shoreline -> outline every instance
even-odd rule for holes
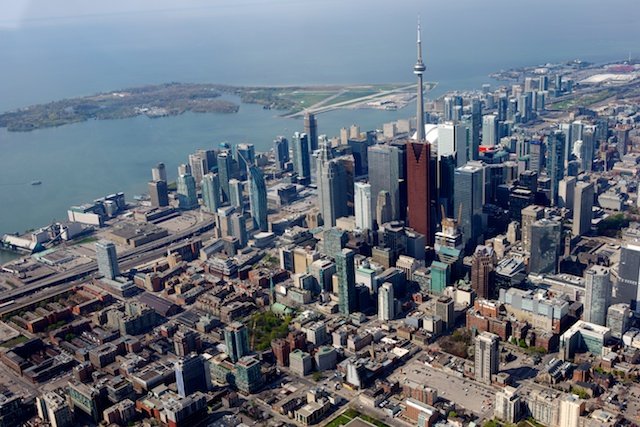
[[[173,82],[156,85],[146,85],[38,104],[0,113],[0,128],[6,128],[8,132],[29,132],[35,130],[53,128],[93,120],[111,120],[129,118],[143,115],[152,118],[158,118],[176,116],[189,112],[198,113],[231,114],[239,112],[240,104],[224,99],[223,95],[239,96],[240,103],[260,105],[265,109],[274,109],[282,112],[281,116],[299,115],[308,109],[320,104],[325,104],[326,109],[338,104],[352,105],[363,99],[382,99],[386,94],[401,93],[406,89],[407,84],[392,83],[376,84],[288,86],[236,86],[216,84],[184,83]],[[431,90],[436,83],[428,83]]]

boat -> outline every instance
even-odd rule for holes
[[[36,181],[32,181],[31,184],[31,185],[35,186],[43,184],[42,183],[42,182],[38,180],[34,180]]]

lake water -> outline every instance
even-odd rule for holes
[[[47,101],[146,84],[174,81],[224,83],[241,85],[264,84],[372,83],[413,81],[411,68],[415,60],[415,23],[418,12],[422,16],[426,79],[438,81],[437,95],[451,89],[479,88],[489,73],[504,68],[577,58],[594,61],[612,60],[638,54],[640,2],[633,0],[583,0],[516,2],[509,0],[443,0],[390,2],[385,0],[289,0],[185,1],[178,4],[167,0],[132,2],[72,2],[73,8],[44,0],[16,1],[26,7],[0,16],[0,107],[2,111]],[[145,191],[151,165],[163,160],[174,177],[177,165],[185,161],[188,153],[198,148],[213,147],[222,141],[255,143],[257,151],[268,149],[275,135],[289,135],[303,127],[300,120],[276,118],[276,112],[245,104],[236,115],[189,114],[153,120],[143,117],[114,121],[95,121],[25,133],[10,133],[0,129],[0,233],[20,231],[64,218],[67,207],[121,190],[129,196]],[[319,132],[335,135],[339,128],[358,122],[363,130],[380,127],[382,123],[412,114],[411,108],[395,112],[342,110],[319,115]],[[43,181],[41,186],[29,185],[35,179]]]

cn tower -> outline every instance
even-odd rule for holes
[[[416,140],[422,143],[425,139],[424,114],[423,82],[423,74],[426,69],[422,59],[421,38],[421,31],[420,20],[418,20],[417,33],[417,61],[413,68],[413,73],[418,77],[417,98],[417,121],[416,125],[417,129]]]

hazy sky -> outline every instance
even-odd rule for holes
[[[34,23],[52,23],[114,15],[127,15],[132,16],[146,14],[164,14],[179,13],[181,18],[190,15],[196,15],[204,9],[214,10],[221,13],[226,9],[232,9],[237,10],[238,6],[253,7],[278,7],[282,6],[318,2],[313,0],[173,0],[140,0],[136,1],[122,0],[95,1],[77,0],[53,1],[49,0],[0,0],[0,6],[2,10],[0,17],[0,28],[15,28]],[[339,1],[337,0],[323,0],[322,3],[326,4]]]
[[[423,47],[428,79],[438,81],[442,90],[474,87],[490,73],[501,68],[575,59],[601,61],[640,56],[640,0],[0,0],[0,94],[0,111],[49,100],[144,84],[172,81],[211,82],[237,84],[305,84],[406,81],[413,78],[411,71],[415,58],[415,26],[420,13],[423,25]]]
[[[396,4],[398,9],[404,9],[413,13],[429,14],[430,9],[441,11],[443,5],[447,5],[447,10],[474,15],[474,9],[490,10],[494,9],[497,13],[494,20],[485,24],[496,26],[507,25],[517,17],[509,16],[509,12],[516,2],[519,10],[529,2],[532,20],[523,20],[520,25],[541,25],[542,21],[569,18],[566,14],[589,17],[593,20],[606,19],[606,14],[622,21],[633,20],[640,26],[640,1],[636,0],[466,0],[220,0],[110,0],[106,1],[90,0],[0,0],[0,28],[16,28],[31,22],[51,22],[108,15],[135,15],[147,13],[163,13],[198,14],[197,10],[208,9],[223,13],[225,9],[237,11],[239,6],[243,6],[248,13],[251,8],[287,9],[291,8],[295,10],[297,6],[312,7],[305,12],[320,10],[341,12],[346,10],[371,9],[380,4]],[[311,21],[314,16],[306,12],[305,17]]]

